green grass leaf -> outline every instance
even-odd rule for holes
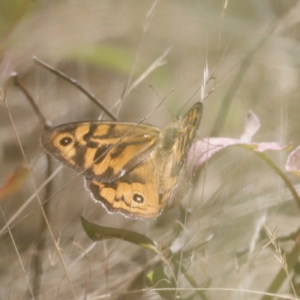
[[[123,229],[114,228],[101,226],[96,224],[91,223],[81,216],[81,221],[83,228],[90,239],[94,241],[99,241],[104,239],[115,238],[121,239],[128,242],[132,243],[147,249],[156,253],[159,253],[156,243],[152,240],[146,236],[142,234],[136,232]]]

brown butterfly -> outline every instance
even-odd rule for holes
[[[181,118],[169,123],[165,128],[161,129],[150,125],[119,122],[100,121],[80,122],[65,124],[49,130],[42,136],[41,143],[47,152],[66,166],[83,175],[85,179],[85,186],[95,201],[101,203],[109,212],[118,212],[129,218],[142,219],[149,219],[158,217],[164,207],[170,199],[176,187],[188,153],[199,125],[202,113],[202,105],[199,101]]]

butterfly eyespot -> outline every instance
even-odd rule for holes
[[[193,125],[194,127],[197,123],[198,119],[195,118],[193,121]]]
[[[70,137],[65,137],[60,140],[60,145],[65,146],[67,146],[72,143],[73,139]]]
[[[144,197],[142,195],[135,193],[133,196],[133,200],[138,203],[140,204],[144,202]]]

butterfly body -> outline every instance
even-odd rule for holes
[[[162,209],[170,199],[176,186],[188,152],[190,148],[200,121],[202,109],[202,103],[197,103],[179,120],[175,120],[162,129],[150,125],[129,123],[98,121],[70,123],[56,127],[47,131],[41,138],[41,142],[46,151],[66,166],[83,175],[85,179],[85,186],[95,201],[100,203],[110,212],[118,212],[130,218],[143,219],[155,218],[161,213]]]

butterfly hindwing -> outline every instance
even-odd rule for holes
[[[108,212],[118,212],[130,218],[140,218],[149,219],[157,217],[163,204],[160,200],[158,191],[159,189],[159,177],[155,175],[155,165],[153,161],[148,159],[134,168],[133,170],[115,182],[109,183],[86,180],[85,183],[86,188],[90,191],[92,198],[95,202],[99,202],[106,208]]]

